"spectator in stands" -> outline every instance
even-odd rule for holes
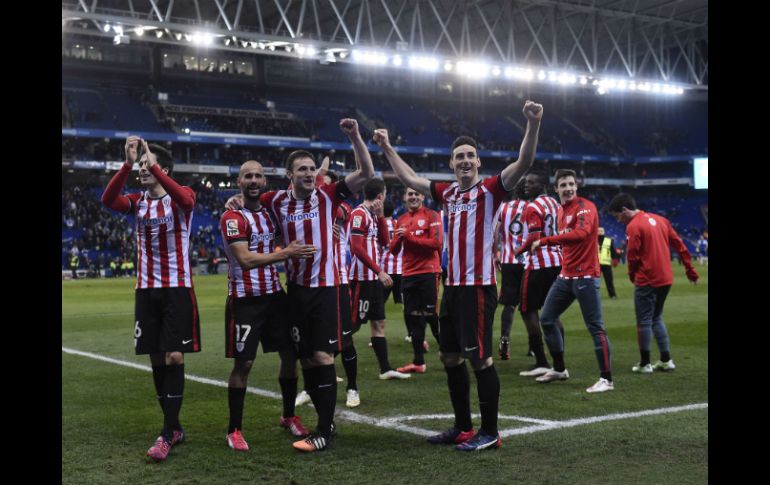
[[[101,278],[101,273],[103,266],[104,268],[105,261],[105,257],[103,253],[99,253],[97,257],[94,262],[94,276],[97,278]]]
[[[208,274],[218,274],[218,265],[219,261],[215,254],[214,255],[214,251],[210,251],[209,254],[207,270]]]

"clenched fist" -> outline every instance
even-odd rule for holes
[[[542,119],[543,107],[542,105],[529,100],[527,100],[524,105],[523,112],[529,121],[538,121],[538,122]]]
[[[374,130],[373,140],[377,145],[381,147],[385,147],[390,145],[388,135],[388,131],[382,128]]]

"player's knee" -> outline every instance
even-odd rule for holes
[[[311,367],[323,366],[327,365],[331,365],[334,363],[334,359],[332,355],[328,353],[319,351],[314,353],[314,356],[310,359],[308,359]]]
[[[253,364],[253,360],[234,360],[234,372],[239,375],[244,376],[248,375],[251,369]]]
[[[385,326],[385,321],[383,320],[380,320],[376,321],[372,321],[371,326],[372,336],[376,336],[379,337],[384,336]]]
[[[555,319],[547,319],[541,318],[540,320],[540,324],[543,329],[543,331],[547,333],[547,332],[552,331],[556,328],[557,320]]]
[[[184,363],[184,354],[181,352],[167,352],[165,356],[166,365],[179,365]]]
[[[465,361],[459,353],[446,353],[440,352],[439,357],[442,363],[446,367],[454,367],[462,364]]]
[[[486,359],[469,359],[471,367],[475,371],[480,371],[489,367],[493,365],[493,360],[491,356]]]

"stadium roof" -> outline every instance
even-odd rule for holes
[[[130,40],[185,45],[199,40],[214,48],[255,52],[260,54],[296,57],[298,53],[334,60],[358,48],[408,55],[439,56],[456,60],[477,60],[550,70],[571,71],[598,76],[617,76],[661,82],[674,82],[699,90],[708,90],[708,0],[277,0],[64,0],[62,4],[62,32],[108,37],[124,36],[123,43]]]

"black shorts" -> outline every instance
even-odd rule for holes
[[[348,284],[339,285],[339,307],[341,323],[343,348],[348,348],[353,342],[353,335],[357,329],[353,329],[351,314],[350,292],[350,288]]]
[[[500,291],[498,304],[507,306],[517,306],[520,302],[520,294],[521,286],[524,270],[524,264],[501,264],[502,285]]]
[[[384,303],[384,285],[378,280],[364,281],[350,280],[352,325],[355,332],[357,331],[361,324],[371,320],[373,321],[385,319]]]
[[[340,310],[340,287],[325,287],[311,288],[288,283],[288,295],[290,335],[299,358],[311,358],[316,350],[330,354],[342,350],[342,316]]]
[[[179,352],[188,353],[201,351],[200,324],[197,302],[193,288],[179,287],[175,288],[159,288],[135,289],[135,316],[134,339],[136,355],[150,354],[164,352]]]
[[[239,298],[227,297],[225,313],[225,349],[226,357],[247,360],[253,360],[256,356],[259,342],[262,342],[263,353],[275,352],[291,349],[292,345],[287,317],[287,297],[283,290],[271,294],[260,296],[252,296]]]
[[[538,269],[529,269],[525,270],[521,288],[521,300],[520,311],[523,313],[540,310],[543,306],[549,290],[561,271],[561,266]]]
[[[486,285],[482,286],[445,286],[439,316],[440,350],[445,353],[460,353],[466,358],[483,360],[493,355],[492,338],[495,311],[497,304],[497,289],[495,285]]]
[[[438,286],[440,275],[439,273],[425,273],[423,274],[411,275],[404,278],[403,286],[404,304],[404,314],[411,314],[414,312],[425,312],[429,315],[436,315],[438,311],[437,305],[438,301]]]
[[[403,304],[402,291],[402,274],[389,274],[393,282],[393,284],[390,288],[384,289],[384,296],[383,301],[386,303],[392,291],[393,294],[393,299],[395,303],[399,304]]]

